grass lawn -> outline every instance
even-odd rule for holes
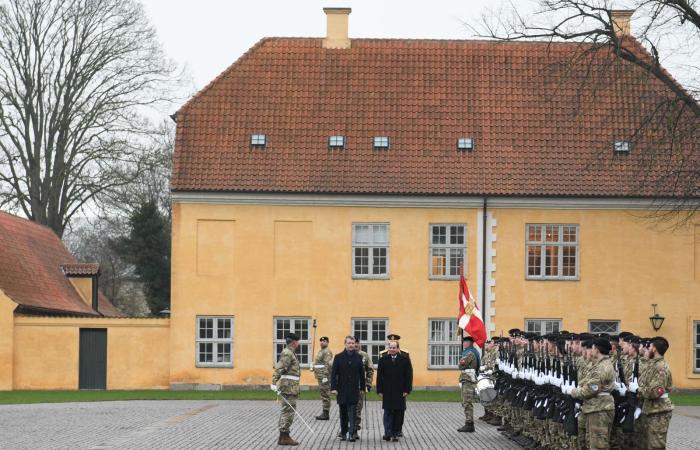
[[[143,400],[275,400],[275,394],[269,391],[252,390],[248,391],[186,391],[150,390],[135,390],[133,391],[0,391],[0,404],[52,403],[71,402]],[[460,402],[460,395],[458,391],[415,391],[409,396],[410,401],[456,402]],[[700,406],[700,393],[678,393],[671,396],[675,405],[684,406]],[[301,392],[300,399],[306,400],[320,399],[317,391]],[[369,402],[380,399],[373,391],[368,398]]]

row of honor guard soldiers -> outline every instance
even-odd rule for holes
[[[281,412],[278,424],[279,434],[278,445],[286,445],[295,446],[299,443],[291,438],[289,433],[296,411],[296,403],[299,394],[300,366],[295,353],[299,345],[299,337],[290,332],[286,337],[286,346],[282,351],[275,366],[272,379],[271,390],[277,393],[281,401]],[[334,356],[329,347],[329,338],[324,336],[319,339],[320,348],[311,365],[311,370],[314,374],[319,387],[322,407],[321,415],[316,416],[316,420],[329,420],[331,404],[331,372]],[[365,389],[359,391],[359,400],[355,410],[354,431],[350,437],[351,441],[359,439],[359,432],[362,426],[362,413],[367,394],[372,389],[374,374],[374,367],[372,359],[365,351],[361,350],[360,338],[356,336],[355,340],[356,350],[362,361],[365,379]],[[388,342],[399,342],[400,336],[396,334],[387,335]],[[402,436],[403,414],[399,418],[399,436]],[[400,349],[401,354],[408,358],[410,353]],[[379,353],[380,358],[384,356],[388,350],[386,349]],[[338,436],[345,439],[341,432]]]
[[[472,377],[473,362],[471,352],[463,352],[459,364],[466,424],[457,431],[469,432],[474,430],[471,402],[475,400],[473,388],[485,407],[485,414],[480,419],[492,425],[523,448],[538,449],[664,449],[673,408],[669,395],[672,385],[671,371],[664,357],[670,345],[664,337],[641,338],[625,331],[616,336],[569,333],[565,331],[542,336],[511,329],[507,338],[494,338],[485,345],[476,378]],[[468,336],[462,346],[466,349],[472,347]]]

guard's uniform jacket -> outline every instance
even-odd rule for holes
[[[281,353],[274,369],[272,380],[272,384],[276,384],[279,394],[287,400],[281,402],[281,413],[278,425],[280,433],[288,433],[293,422],[296,405],[296,401],[299,394],[300,368],[298,360],[293,350],[288,345]]]
[[[643,438],[648,449],[666,449],[667,433],[672,415],[673,405],[668,394],[672,386],[672,378],[669,366],[664,358],[646,359],[644,370],[640,375],[638,396],[643,400],[641,417]]]
[[[588,369],[584,379],[571,393],[572,397],[584,400],[582,408],[583,420],[579,420],[579,430],[585,427],[585,437],[580,435],[579,440],[586,439],[578,443],[584,448],[598,449],[609,448],[615,405],[611,393],[615,387],[616,376],[614,366],[609,356],[604,356],[599,360],[592,363]]]
[[[314,361],[313,365],[313,369],[315,377],[320,384],[325,383],[329,383],[330,373],[331,367],[332,365],[333,355],[330,349],[327,347],[320,350],[317,354]]]

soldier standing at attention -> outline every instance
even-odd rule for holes
[[[325,336],[320,338],[320,350],[316,356],[312,368],[314,374],[319,386],[320,397],[322,402],[322,411],[321,415],[314,417],[318,420],[329,420],[329,412],[331,403],[330,394],[330,373],[333,357],[332,351],[328,348],[329,342],[329,338]]]
[[[279,433],[278,445],[286,445],[295,446],[299,443],[292,439],[289,434],[290,428],[293,422],[296,406],[296,402],[299,394],[300,368],[295,352],[299,346],[299,337],[292,333],[288,333],[285,339],[287,344],[280,354],[279,358],[274,370],[271,387],[272,391],[276,392],[282,398],[281,413],[278,425],[280,434]]]
[[[672,378],[670,369],[664,357],[669,345],[668,341],[662,337],[653,337],[646,352],[648,361],[645,365],[644,371],[641,375],[637,386],[630,384],[630,389],[638,389],[639,395],[643,400],[642,411],[644,419],[643,425],[645,433],[645,439],[648,449],[653,450],[666,448],[667,433],[672,414],[673,406],[668,394],[672,386]]]
[[[356,349],[361,358],[365,373],[365,390],[360,390],[360,395],[356,410],[356,426],[355,439],[359,439],[358,433],[361,428],[362,412],[367,393],[371,391],[373,379],[374,371],[373,363],[371,358],[366,352],[361,349],[360,339],[359,336],[355,336]]]
[[[611,393],[615,387],[615,370],[609,355],[612,348],[609,339],[597,338],[592,341],[592,346],[588,352],[588,359],[592,362],[586,379],[570,392],[572,397],[584,400],[582,410],[586,423],[587,444],[589,449],[608,449],[610,445],[610,437],[615,409],[614,400]]]
[[[477,350],[473,347],[474,339],[470,336],[463,336],[463,350],[459,362],[460,375],[459,380],[461,387],[461,392],[462,404],[465,416],[465,424],[456,431],[463,432],[474,432],[473,405],[475,398],[474,390],[476,386],[477,376],[480,365],[480,356]]]

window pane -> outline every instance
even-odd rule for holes
[[[528,276],[541,276],[541,267],[542,259],[541,257],[542,247],[538,245],[536,246],[528,246]]]
[[[382,345],[372,345],[370,348],[370,352],[367,353],[371,356],[371,357],[373,364],[374,365],[378,364],[379,357],[379,353],[383,350],[384,350],[384,346]]]
[[[548,242],[558,242],[559,240],[559,226],[557,225],[547,225],[545,228],[545,241]]]
[[[446,244],[446,226],[433,226],[432,229],[432,243],[435,244]]]
[[[431,276],[442,276],[446,275],[446,259],[447,249],[443,248],[434,248],[431,250],[432,254],[432,267]]]
[[[208,363],[213,362],[213,343],[199,343],[199,350],[200,356],[199,361],[201,362]]]
[[[300,344],[296,352],[296,354],[300,364],[304,365],[309,363],[309,344],[303,343],[304,344]]]
[[[456,225],[458,226],[450,226],[450,245],[463,245],[465,240],[464,231],[464,226]]]
[[[279,360],[279,356],[280,354],[286,346],[286,344],[281,343],[277,343],[276,345],[275,343],[276,356],[275,361]]]
[[[589,326],[591,333],[607,333],[612,334],[617,333],[618,326],[619,322],[615,321],[591,321]]]
[[[362,342],[369,340],[368,335],[368,320],[358,320],[354,322],[354,331],[353,335],[359,337]]]
[[[373,225],[373,241],[375,244],[384,245],[388,244],[388,225]]]
[[[355,225],[355,244],[362,245],[366,245],[370,243],[370,225]]]
[[[200,324],[200,330],[199,335],[200,339],[209,339],[213,338],[213,318],[200,318],[199,322]]]
[[[373,258],[372,273],[375,275],[381,275],[387,273],[386,264],[386,259],[387,249],[382,247],[378,248],[373,248]]]
[[[450,249],[450,276],[456,276],[460,275],[460,269],[464,262],[464,249],[460,248],[454,249]]]
[[[695,368],[696,370],[700,370],[700,349],[696,349],[695,352],[695,360],[696,358],[695,364]]]
[[[562,261],[562,276],[576,276],[576,246],[563,246],[562,249],[563,256]]]
[[[545,246],[545,276],[559,276],[558,261],[558,254],[559,246]]]
[[[431,322],[431,341],[441,341],[445,340],[444,338],[445,328],[444,330],[445,322],[443,321],[439,321],[435,320]]]
[[[228,343],[217,343],[217,362],[224,363],[231,363],[231,345]]]
[[[355,248],[355,274],[369,274],[369,248]]]
[[[372,321],[373,325],[372,334],[372,341],[386,341],[386,322],[382,320],[383,321]]]
[[[461,345],[451,345],[447,348],[449,348],[449,358],[447,364],[453,366],[457,366],[458,364],[459,358],[461,355]]]
[[[563,242],[576,242],[577,240],[576,226],[563,226]]]
[[[699,323],[697,324],[696,325],[696,345],[700,345],[700,323]]]
[[[444,355],[445,347],[441,345],[431,345],[431,365],[438,366],[444,365],[445,353]]]
[[[290,331],[290,319],[278,319],[276,327],[276,340],[284,340],[286,336]]]
[[[542,229],[540,225],[528,225],[528,241],[541,242],[542,240],[542,236],[541,231]]]

